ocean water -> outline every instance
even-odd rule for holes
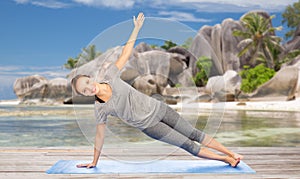
[[[41,107],[35,106],[30,106],[0,105],[0,147],[49,147],[72,146],[92,146],[93,144],[95,129],[93,106],[45,106]],[[226,146],[238,147],[249,146],[283,146],[285,147],[300,146],[300,112],[275,111],[231,110],[227,110],[222,114],[222,118],[216,128],[215,132],[210,134]],[[151,139],[138,130],[127,125],[117,118],[110,117],[108,121],[106,134],[105,145],[115,145],[126,144],[142,146],[155,145],[167,145]],[[192,123],[197,128],[205,131],[209,118],[213,111],[202,110],[199,114],[185,114],[184,117]]]

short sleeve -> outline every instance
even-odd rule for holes
[[[107,120],[107,115],[103,109],[98,107],[95,107],[95,113],[96,123],[99,124],[106,124]]]

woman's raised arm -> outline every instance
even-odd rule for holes
[[[143,13],[139,13],[138,17],[137,18],[133,17],[134,27],[134,28],[129,39],[123,49],[121,54],[119,58],[115,63],[119,70],[120,70],[124,67],[130,56],[132,52],[137,36],[139,31],[143,24],[145,18]]]

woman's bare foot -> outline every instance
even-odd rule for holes
[[[238,158],[239,159],[234,159],[234,158],[230,156],[226,156],[224,162],[230,164],[230,166],[234,168],[240,163],[240,159]]]
[[[229,155],[235,159],[239,159],[242,160],[244,157],[245,156],[235,153],[231,153],[233,154]]]

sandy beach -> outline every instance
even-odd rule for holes
[[[300,100],[298,99],[299,100],[287,101],[271,101],[249,102],[234,102],[214,103],[193,103],[187,104],[179,103],[176,105],[171,105],[172,107],[180,109],[180,108],[197,109],[195,108],[206,109],[214,109],[235,110],[252,110],[273,111],[300,111]]]
[[[189,109],[214,109],[235,110],[251,110],[282,111],[300,111],[300,99],[295,99],[297,100],[287,101],[257,101],[235,102],[231,102],[209,103],[178,103],[175,105],[169,105],[173,108],[176,109],[180,109],[184,108]],[[4,101],[0,101],[0,109],[1,107],[2,106],[15,106],[19,105],[20,101],[18,100],[2,100]],[[79,107],[89,107],[93,106],[93,104],[89,105],[65,105],[61,104],[63,105],[48,105],[51,106],[59,107],[60,106],[66,108],[68,107],[73,108],[74,106]],[[22,105],[23,107],[27,105]]]

